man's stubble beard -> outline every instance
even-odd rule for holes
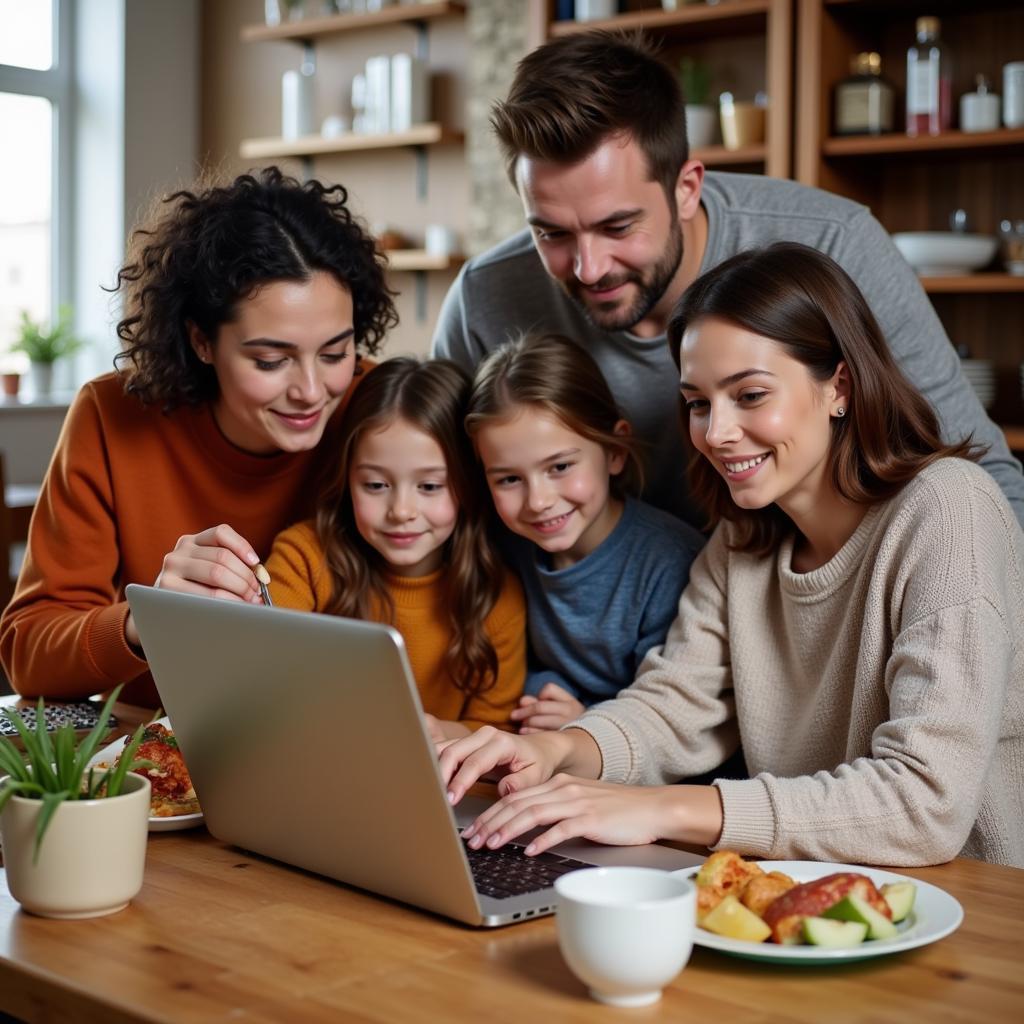
[[[574,277],[569,280],[559,282],[566,293],[576,304],[591,323],[602,330],[613,331],[627,330],[644,319],[662,298],[681,265],[683,254],[683,240],[682,231],[677,219],[673,216],[672,229],[661,257],[645,276],[633,271],[619,277],[608,275],[597,283],[598,288],[610,288],[626,283],[632,283],[638,286],[637,296],[627,309],[617,309],[617,303],[608,303],[609,309],[602,314],[600,302],[596,306],[585,301],[582,284]]]

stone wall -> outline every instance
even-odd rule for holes
[[[517,63],[527,51],[528,0],[470,0],[467,12],[467,24],[469,59],[467,98],[467,134],[466,153],[470,182],[470,212],[467,245],[469,255],[477,254],[523,227],[522,207],[506,176],[502,160],[489,123],[492,102],[506,96]]]

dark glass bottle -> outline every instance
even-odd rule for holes
[[[856,55],[851,62],[851,75],[837,84],[835,91],[835,134],[840,135],[869,134],[880,134],[893,131],[894,90],[891,84],[881,76],[881,60],[879,54],[874,52],[865,52]]]

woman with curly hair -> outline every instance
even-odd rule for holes
[[[81,698],[125,682],[124,700],[145,705],[157,699],[124,592],[132,581],[244,601],[259,600],[253,568],[280,529],[311,514],[324,466],[336,464],[336,441],[344,396],[359,373],[362,354],[374,355],[397,317],[373,241],[348,210],[346,190],[312,181],[303,184],[272,168],[224,184],[171,194],[152,224],[137,231],[117,281],[125,301],[116,371],[85,384],[72,405],[40,493],[14,598],[0,620],[0,658],[15,690],[26,696]]]

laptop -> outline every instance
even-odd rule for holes
[[[567,871],[595,865],[628,864],[674,870],[699,863],[704,858],[664,846],[609,847],[578,840],[535,858],[526,857],[521,844],[494,851],[470,851],[459,833],[488,803],[469,796],[454,809],[448,802],[401,635],[386,625],[188,595],[132,584],[126,593],[163,706],[170,718],[211,833],[224,842],[474,926],[501,926],[554,912],[554,879]]]

